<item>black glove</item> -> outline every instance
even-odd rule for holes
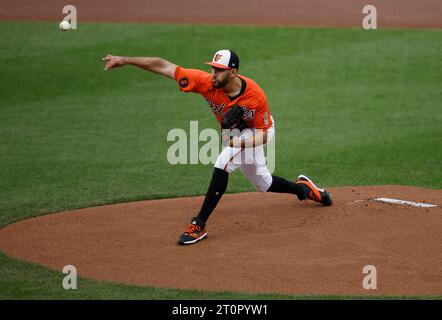
[[[221,122],[222,136],[223,144],[228,145],[231,138],[237,136],[239,136],[244,129],[248,128],[247,122],[243,119],[244,111],[241,107],[235,104],[225,113],[223,117]]]
[[[230,129],[228,130],[238,129],[239,132],[241,132],[248,127],[247,123],[243,118],[244,114],[244,110],[238,105],[236,104],[231,107],[230,108],[224,115],[221,122],[221,128],[224,129]]]

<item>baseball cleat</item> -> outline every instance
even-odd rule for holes
[[[326,206],[331,206],[332,204],[332,199],[330,193],[329,193],[323,189],[317,187],[309,177],[304,175],[299,175],[297,180],[296,183],[298,184],[302,184],[302,185],[307,188],[304,188],[306,192],[306,200],[307,198],[314,201],[319,202]]]
[[[202,224],[197,218],[193,218],[191,223],[180,237],[178,241],[178,243],[182,245],[186,245],[193,244],[199,241],[204,239],[207,235],[207,233],[205,227],[200,225]],[[197,223],[200,222],[200,224]]]

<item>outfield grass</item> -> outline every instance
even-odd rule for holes
[[[209,69],[201,63],[210,59],[219,48],[233,48],[241,58],[240,73],[255,79],[266,92],[276,124],[276,175],[293,178],[302,172],[309,173],[320,185],[334,186],[398,184],[442,189],[442,72],[442,32],[433,30],[379,30],[249,27],[189,26],[126,24],[79,24],[79,30],[60,33],[57,23],[0,22],[0,98],[0,226],[29,217],[69,209],[117,202],[204,194],[210,179],[212,167],[201,165],[170,166],[166,160],[166,152],[171,143],[166,141],[167,132],[174,127],[189,130],[189,120],[199,120],[199,128],[218,127],[204,100],[196,95],[181,93],[173,81],[130,67],[104,72],[101,58],[108,53],[138,56],[159,56],[186,67]],[[60,273],[16,261],[0,254],[0,291],[3,298],[72,298],[59,287]],[[77,291],[74,298],[171,298],[206,297],[239,298],[237,294],[200,293],[107,284],[85,280],[88,290]],[[252,186],[239,174],[233,174],[227,192],[252,191]],[[31,273],[39,274],[37,283]]]

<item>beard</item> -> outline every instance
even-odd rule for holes
[[[224,78],[219,81],[218,80],[214,80],[215,82],[212,81],[212,87],[216,89],[219,89],[224,87],[228,84],[229,80],[229,74],[227,74]]]

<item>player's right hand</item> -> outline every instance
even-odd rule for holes
[[[110,55],[108,55],[104,58],[101,59],[106,62],[104,69],[105,71],[108,70],[119,67],[123,66],[125,63],[123,57]]]

